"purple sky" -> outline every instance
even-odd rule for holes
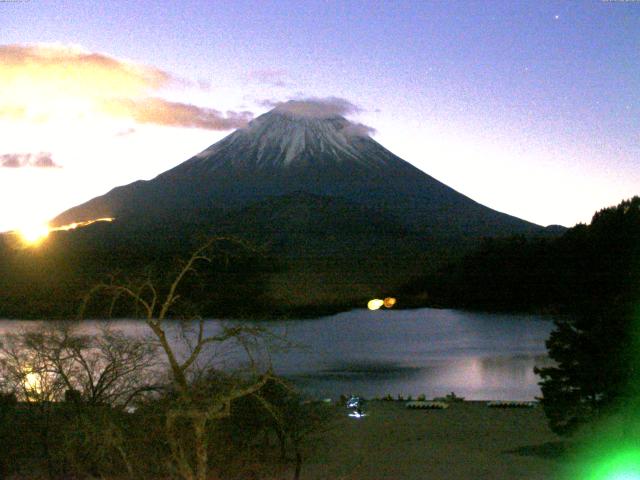
[[[0,3],[0,45],[54,44],[77,47],[113,58],[153,66],[180,78],[187,86],[164,86],[157,94],[166,100],[218,110],[259,114],[267,109],[264,102],[330,96],[343,98],[363,109],[353,119],[376,128],[375,140],[426,172],[485,205],[542,224],[588,222],[594,211],[640,192],[640,2],[604,1],[420,1],[416,2],[192,1],[120,1],[80,2],[33,0]],[[96,156],[70,147],[75,137],[47,142],[45,135],[32,147],[0,139],[0,155],[52,153],[56,168],[44,174],[35,167],[19,169],[0,168],[0,185],[6,201],[35,185],[50,207],[61,210],[99,194],[119,184],[152,177],[212,144],[230,131],[158,126],[138,127],[134,122],[113,135],[94,141]],[[75,196],[59,194],[61,186],[84,184]],[[108,161],[96,150],[114,152],[124,160]],[[0,227],[11,225],[14,219],[5,218]]]

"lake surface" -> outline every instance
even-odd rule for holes
[[[271,360],[276,372],[289,378],[303,391],[315,397],[337,397],[341,394],[355,393],[368,398],[390,394],[416,397],[422,393],[431,398],[452,392],[471,400],[532,400],[541,394],[533,368],[550,364],[544,343],[554,326],[548,317],[528,315],[493,314],[431,309],[411,310],[355,310],[317,319],[259,322],[273,332],[284,337],[295,346],[272,353]],[[135,320],[116,320],[109,324],[132,335],[143,335],[148,330],[144,322]],[[35,325],[40,322],[0,321],[0,334]],[[236,365],[239,357],[238,348],[215,352],[217,360],[226,359],[227,365]],[[205,328],[208,335],[220,331],[222,324],[238,323],[207,319]],[[105,322],[85,321],[82,325],[83,330],[94,331]],[[177,323],[171,323],[173,342],[179,342]]]

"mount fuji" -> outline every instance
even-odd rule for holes
[[[383,210],[411,231],[436,239],[451,239],[466,240],[486,236],[537,233],[542,227],[483,206],[440,182],[390,152],[367,134],[367,128],[337,115],[317,118],[289,111],[284,104],[261,116],[185,162],[149,181],[140,181],[113,189],[106,194],[66,211],[54,219],[53,224],[60,225],[111,216],[123,222],[138,218],[161,223],[173,218],[193,218],[213,209],[228,212],[268,198],[303,192],[313,195],[336,197],[364,206]]]
[[[300,111],[290,101],[273,109],[188,160],[150,180],[118,187],[105,194],[64,212],[51,223],[61,225],[106,217],[116,218],[111,224],[91,226],[65,238],[81,238],[102,246],[101,266],[112,251],[126,252],[127,258],[137,255],[148,260],[152,251],[161,251],[154,258],[188,254],[196,235],[233,235],[265,247],[272,258],[277,258],[277,267],[262,275],[260,291],[267,304],[284,306],[294,312],[331,305],[349,308],[360,304],[363,299],[384,292],[392,294],[411,277],[473,247],[484,237],[553,234],[542,227],[486,207],[445,185],[392,153],[369,136],[369,128],[335,114],[312,115]],[[229,292],[244,282],[241,276],[228,285]]]

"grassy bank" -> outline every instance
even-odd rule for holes
[[[559,438],[549,430],[541,408],[488,408],[486,402],[465,402],[453,403],[445,410],[407,410],[402,402],[371,401],[367,405],[367,416],[360,419],[348,418],[345,411],[335,422],[330,430],[321,434],[310,444],[302,474],[302,479],[387,479],[392,480],[409,479],[449,480],[476,479],[557,479],[565,458],[563,445]]]

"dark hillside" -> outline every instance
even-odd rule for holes
[[[434,304],[476,309],[573,311],[587,309],[594,305],[606,303],[640,288],[640,197],[635,197],[618,205],[597,212],[589,225],[579,224],[557,238],[535,238],[515,237],[499,240],[485,240],[481,247],[457,261],[450,263],[434,274],[427,275],[409,285],[406,291],[418,302],[427,298]]]

